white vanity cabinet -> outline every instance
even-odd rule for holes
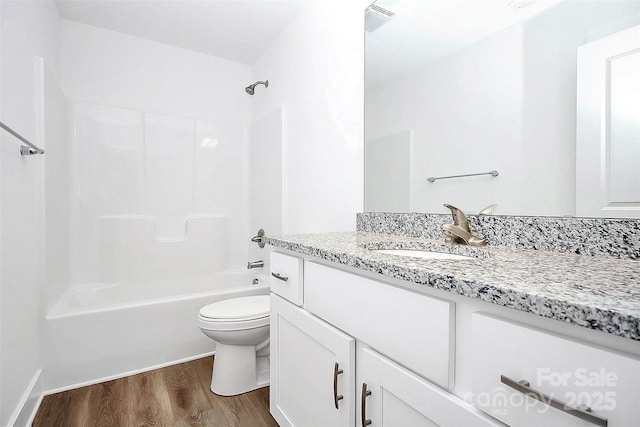
[[[640,427],[640,343],[618,336],[588,329],[524,311],[514,310],[495,303],[385,277],[309,256],[296,256],[276,251],[272,255],[272,268],[277,268],[272,297],[271,352],[271,406],[273,415],[282,426],[459,426],[488,425],[531,426]]]
[[[271,378],[270,405],[273,416],[281,426],[386,426],[390,427],[442,425],[446,426],[495,425],[499,423],[445,390],[453,384],[454,328],[454,307],[453,303],[398,288],[370,279],[305,260],[302,269],[304,273],[298,284],[303,291],[303,308],[283,298],[297,293],[275,287],[271,297]],[[291,256],[274,252],[278,265]]]

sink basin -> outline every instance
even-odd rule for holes
[[[381,250],[372,250],[371,252],[404,257],[410,257],[426,259],[456,260],[470,260],[474,258],[462,255],[424,250],[398,249],[383,249]]]

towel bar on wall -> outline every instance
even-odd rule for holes
[[[489,172],[479,173],[470,174],[456,175],[451,176],[435,177],[431,177],[427,178],[427,181],[434,183],[436,180],[453,178],[466,177],[484,175],[490,175],[494,177],[498,176],[499,174],[497,170],[493,170]]]
[[[25,144],[20,146],[20,155],[27,155],[44,154],[44,150],[38,147],[23,137],[18,133],[2,122],[0,120],[0,127],[12,135],[17,138]]]

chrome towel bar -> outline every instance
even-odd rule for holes
[[[38,147],[23,137],[18,133],[2,122],[0,120],[0,127],[21,141],[25,144],[20,146],[20,155],[27,155],[44,154],[44,150]]]
[[[449,176],[437,177],[431,177],[427,178],[427,181],[434,183],[436,180],[454,178],[466,177],[484,175],[490,175],[494,177],[498,176],[499,174],[497,170],[493,170],[489,172],[479,173],[470,174],[458,175]]]

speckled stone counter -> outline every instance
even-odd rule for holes
[[[267,237],[266,242],[270,245],[370,272],[454,293],[549,318],[640,341],[640,261],[494,246],[475,248],[467,246],[446,244],[441,240],[362,232],[350,232]],[[471,260],[439,260],[412,258],[374,253],[371,249],[417,249],[454,253],[471,256]]]
[[[640,220],[634,219],[556,217],[514,216],[490,216],[468,215],[470,229],[477,235],[486,239],[493,246],[497,245],[525,249],[532,249],[594,256],[607,256],[624,259],[640,259]],[[356,231],[384,233],[407,236],[439,239],[443,237],[442,224],[452,223],[451,214],[402,213],[366,212],[357,214],[356,221]]]

